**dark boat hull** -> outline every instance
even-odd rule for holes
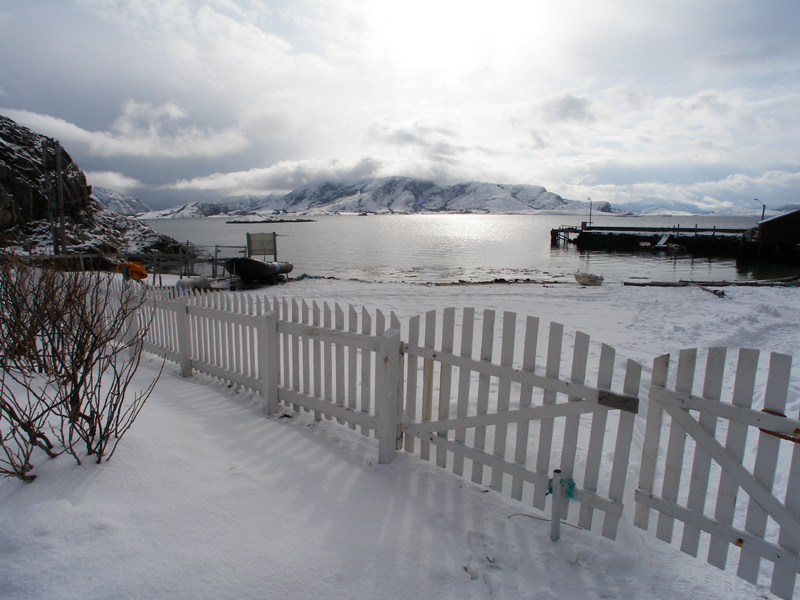
[[[227,260],[224,264],[224,269],[231,274],[239,277],[245,282],[273,283],[280,276],[291,272],[293,268],[292,264],[288,262],[266,262],[247,257],[238,257]]]

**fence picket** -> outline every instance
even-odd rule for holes
[[[305,394],[314,395],[311,386],[310,358],[311,348],[311,342],[308,336],[304,335],[301,340],[302,346],[302,356],[303,386],[302,390]],[[310,325],[310,310],[307,303],[304,299],[302,302],[301,321],[304,325]]]
[[[663,406],[652,398],[652,393],[648,401],[644,440],[643,445],[638,490],[651,496],[654,490],[655,472],[658,456],[663,418]],[[662,388],[666,387],[669,368],[670,354],[654,358],[651,380],[651,388],[658,387]],[[635,508],[634,525],[642,529],[648,529],[650,510],[649,505],[642,503],[637,503]]]
[[[462,313],[461,344],[460,356],[467,358],[472,358],[474,325],[474,308],[465,308]],[[459,366],[459,375],[456,412],[458,417],[463,417],[467,415],[472,371],[466,368]],[[453,460],[453,472],[463,476],[464,456],[456,453]],[[457,429],[455,435],[456,442],[463,444],[466,440],[466,429]],[[413,359],[409,355],[408,360]]]
[[[590,430],[586,464],[583,484],[583,488],[593,492],[597,492],[599,477],[599,473],[609,410],[604,410],[594,413]],[[597,389],[607,390],[611,389],[614,369],[615,349],[602,343],[598,370],[597,383]],[[587,503],[581,503],[578,525],[586,530],[591,528],[593,517],[593,508]]]
[[[711,462],[711,456],[698,445],[695,450],[690,480],[690,486],[687,507],[700,513],[704,513],[707,494]],[[709,348],[703,391],[703,398],[720,401],[722,392],[723,378],[727,349],[723,347]],[[684,528],[681,544],[681,550],[692,556],[697,556],[700,536],[700,529],[688,524]],[[700,425],[704,427],[712,436],[716,434],[717,416],[701,411],[699,418]]]
[[[452,366],[440,363],[440,378],[438,412],[438,419],[440,420],[449,418],[450,407],[452,376]],[[455,315],[455,308],[450,307],[443,310],[441,352],[452,354],[454,343]],[[447,460],[447,450],[443,447],[437,445],[436,454],[437,467],[446,468]],[[437,436],[447,438],[447,432],[439,432]]]
[[[677,502],[685,449],[686,432],[673,417],[670,424],[669,438],[661,496],[665,501]],[[676,391],[691,393],[693,385],[697,353],[697,349],[680,350],[675,387]],[[658,519],[656,537],[668,543],[672,540],[674,525],[674,517],[660,512]]]
[[[522,365],[522,370],[533,372],[535,368],[539,322],[539,318],[527,316]],[[515,464],[525,465],[527,461],[527,454],[529,435],[530,421],[517,422],[515,449]],[[527,383],[521,385],[519,404],[520,408],[531,407],[533,386]],[[524,481],[515,476],[512,480],[512,486],[511,497],[521,501]]]
[[[578,443],[578,437],[580,426],[581,414],[566,417],[562,449],[560,467],[562,478],[568,480],[573,478],[574,472],[574,466]],[[585,380],[590,338],[586,333],[576,332],[573,353],[570,381],[583,384]],[[567,520],[570,502],[563,502],[561,506],[561,519]],[[570,396],[567,400],[572,403],[581,399]]]
[[[407,381],[406,392],[406,414],[411,421],[415,421],[416,417],[418,374],[418,358],[414,355],[407,355],[407,373],[406,377]],[[408,343],[415,345],[419,344],[420,322],[420,315],[412,317],[409,321]],[[413,453],[415,450],[415,437],[406,433],[404,441],[404,447],[406,452]]]
[[[628,411],[620,411],[613,465],[610,479],[609,492],[608,496],[610,500],[622,502],[627,475],[636,414]],[[626,367],[626,372],[623,387],[623,394],[632,397],[638,397],[641,380],[642,366],[635,361],[628,359]],[[602,534],[609,539],[615,540],[620,516],[607,512],[604,518]]]
[[[508,367],[513,365],[514,356],[516,325],[516,313],[505,311],[503,317],[503,327],[501,345],[501,365]],[[495,432],[493,454],[499,458],[505,460],[508,431],[508,425],[499,423],[495,428]],[[509,411],[511,382],[508,378],[501,378],[498,385],[497,406],[497,412]],[[503,490],[503,471],[493,468],[491,475],[491,488],[499,492]]]
[[[563,324],[551,322],[549,334],[546,368],[546,376],[555,379],[559,378],[561,359],[563,332]],[[546,474],[550,472],[550,461],[554,422],[553,418],[541,419],[536,469],[539,473]],[[545,503],[546,489],[541,485],[535,485],[534,489],[533,506],[541,510],[545,510]],[[543,395],[543,405],[555,404],[557,399],[557,393],[546,389]]]
[[[343,344],[335,343],[334,357],[335,363],[334,369],[335,387],[335,404],[339,406],[345,406],[345,369],[344,358],[345,356]],[[338,332],[344,331],[344,311],[337,302],[334,306],[335,330]],[[337,417],[337,423],[344,424],[343,418]]]
[[[422,394],[421,421],[430,421],[432,416],[434,360],[425,358],[423,362],[423,381]],[[435,344],[436,310],[433,310],[426,313],[425,322],[425,347],[433,349]],[[420,457],[424,460],[430,460],[430,444],[426,441],[421,441],[420,446]]]
[[[485,309],[483,315],[482,339],[481,344],[480,361],[491,363],[493,352],[495,317],[495,310]],[[490,384],[490,376],[484,373],[480,373],[478,383],[477,414],[482,415],[488,413],[488,407]],[[473,447],[482,452],[485,446],[486,431],[485,426],[475,427]],[[479,484],[483,483],[483,463],[473,459],[472,470],[472,481]]]
[[[322,343],[319,339],[315,337],[312,342],[313,356],[313,375],[314,387],[313,396],[321,400],[323,387],[322,372]],[[321,313],[320,308],[317,302],[313,300],[312,305],[312,325],[319,328],[321,324]],[[314,416],[316,421],[321,421],[322,413],[318,410],[314,410]]]
[[[764,399],[764,411],[784,415],[787,397],[791,364],[791,357],[773,352],[770,357],[769,374]],[[780,444],[780,439],[764,431],[760,431],[755,466],[752,474],[766,489],[771,491],[773,487]],[[759,538],[763,538],[766,530],[768,514],[764,507],[759,504],[755,498],[751,497],[748,504],[745,530]],[[743,548],[741,553],[737,572],[738,576],[754,584],[757,582],[760,560],[759,556]]]
[[[332,342],[326,340],[323,345],[324,359],[324,380],[325,384],[324,391],[324,399],[330,403],[333,401],[333,346]],[[332,313],[329,305],[325,301],[323,311],[323,326],[327,329],[332,329]],[[325,418],[330,421],[332,418],[330,414],[326,412]]]
[[[792,451],[792,459],[787,482],[787,491],[785,501],[786,508],[796,516],[800,516],[800,444],[795,444]],[[780,564],[775,564],[770,590],[774,594],[785,599],[791,599],[795,587],[797,571],[786,568]],[[796,557],[800,551],[800,541],[790,535],[782,527],[778,541],[779,545]]]
[[[361,410],[370,414],[372,413],[371,396],[371,374],[373,366],[372,356],[371,352],[362,350],[361,365]],[[371,328],[372,320],[370,315],[366,308],[362,306],[362,324],[361,333],[364,335],[371,335]],[[361,433],[367,437],[371,431],[366,426],[362,426]]]
[[[357,406],[357,391],[358,383],[357,372],[358,350],[355,346],[348,347],[348,375],[347,380],[349,404],[348,405],[351,409],[356,410]],[[354,306],[350,304],[349,309],[349,317],[348,330],[352,333],[357,333],[358,329],[358,315]],[[356,426],[355,422],[351,422],[348,427],[354,430]]]

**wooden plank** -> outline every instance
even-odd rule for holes
[[[788,477],[785,501],[786,509],[796,516],[800,516],[800,444],[794,444],[792,451],[792,459]],[[774,568],[770,591],[776,595],[787,600],[792,598],[795,586],[797,573],[800,572],[800,565],[796,565],[792,568],[788,568],[782,565],[776,564]],[[800,541],[794,538],[782,529],[779,535],[778,545],[796,557],[800,551]]]
[[[234,350],[234,371],[243,374],[245,373],[244,366],[244,355],[242,326],[237,324],[232,325]],[[237,295],[234,299],[233,308],[233,314],[242,314],[242,297]]]
[[[503,315],[503,326],[501,342],[501,365],[509,368],[513,365],[515,344],[516,322],[516,313],[507,311]],[[509,411],[510,402],[511,382],[508,378],[501,378],[498,383],[497,405],[496,409],[498,413]],[[493,454],[499,458],[505,460],[508,432],[507,424],[498,424],[495,428],[494,447]],[[491,473],[491,481],[490,486],[498,492],[502,492],[503,482],[503,472],[494,468]]]
[[[344,422],[355,422],[357,426],[366,427],[372,430],[377,430],[377,420],[374,416],[358,411],[354,411],[349,407],[336,405],[321,399],[292,390],[281,388],[281,395],[285,402],[294,404],[324,414],[327,419],[335,418]]]
[[[598,487],[599,473],[601,462],[608,414],[608,410],[595,412],[591,423],[583,485],[585,489],[596,492]],[[605,390],[611,389],[614,367],[615,349],[602,343],[598,370],[597,385],[598,389]],[[578,525],[586,530],[591,529],[593,518],[593,509],[587,505],[581,505]]]
[[[421,410],[421,422],[430,421],[432,416],[433,390],[434,359],[424,359],[423,367],[422,403]],[[434,349],[435,343],[436,311],[432,310],[427,312],[425,318],[425,346],[429,349]],[[423,441],[420,445],[420,457],[424,460],[430,460],[430,445]]]
[[[344,362],[345,352],[345,348],[342,342],[335,343],[334,358],[335,401],[338,406],[345,406],[345,366]],[[344,332],[344,312],[338,303],[334,303],[335,330],[337,333]],[[336,420],[343,425],[341,418]]]
[[[707,494],[711,462],[711,457],[700,447],[696,447],[694,454],[687,505],[688,509],[704,513]],[[703,398],[719,402],[721,397],[727,348],[723,347],[714,347],[709,349],[707,360],[703,391]],[[687,523],[684,527],[680,550],[692,556],[697,556],[700,536],[700,529]],[[712,414],[701,412],[699,422],[713,437],[716,432],[717,418]]]
[[[724,541],[726,545],[733,544],[743,548],[748,548],[750,552],[777,564],[793,570],[800,569],[800,557],[796,554],[789,553],[778,546],[746,532],[732,527],[715,519],[687,509],[675,503],[656,496],[646,494],[641,490],[635,490],[635,501],[639,504],[669,515],[693,526],[712,535],[712,539],[717,539]]]
[[[500,378],[509,378],[511,381],[560,394],[588,399],[598,399],[598,389],[589,386],[555,378],[551,378],[519,369],[511,368],[500,365],[450,354],[435,350],[422,347],[409,342],[404,345],[406,355],[425,359],[430,358],[443,363],[458,367],[464,367],[483,375]],[[677,398],[689,395],[676,394]]]
[[[282,353],[283,377],[282,382],[285,387],[290,388],[292,384],[291,373],[291,357],[290,334],[281,329],[279,325],[279,332],[281,332],[283,350]],[[282,321],[291,321],[288,300],[284,297],[282,304],[281,316],[279,318],[279,324]]]
[[[311,372],[310,374],[311,359],[310,355],[311,351],[311,344],[308,337],[302,336],[301,340],[302,366],[302,391],[308,395],[312,395],[311,386]],[[310,325],[310,310],[306,300],[302,300],[301,311],[301,322],[305,325]]]
[[[675,502],[678,498],[685,448],[686,433],[677,420],[673,418],[670,425],[666,460],[661,495],[665,500]],[[680,350],[676,379],[675,390],[691,394],[696,366],[697,349],[692,349]],[[671,544],[674,526],[674,518],[669,515],[661,513],[658,518],[656,537]],[[668,411],[670,415],[674,415],[674,411]]]
[[[349,346],[354,346],[363,350],[376,351],[378,347],[378,336],[365,336],[359,333],[354,334],[348,331],[332,331],[328,328],[283,321],[279,323],[279,332],[297,336],[306,336],[312,339],[317,339],[332,343],[342,343]]]
[[[560,468],[564,480],[574,479],[574,466],[577,449],[581,415],[570,415],[566,420],[561,455]],[[577,383],[583,384],[585,380],[590,338],[587,334],[576,331],[573,352],[573,356],[570,380]],[[570,502],[562,502],[561,519],[567,520]],[[568,397],[568,402],[580,401],[579,397]]]
[[[492,358],[495,320],[495,311],[485,308],[483,315],[483,324],[481,350],[480,358],[482,363],[491,363]],[[488,410],[490,379],[488,375],[481,373],[479,379],[477,402],[477,415],[485,415]],[[485,427],[476,427],[474,435],[474,448],[482,452],[484,448],[486,435]],[[472,481],[479,484],[483,482],[483,464],[473,460],[472,469]]]
[[[456,413],[457,417],[465,417],[468,412],[470,388],[471,384],[471,370],[464,367],[459,367],[459,372]],[[462,315],[461,340],[460,351],[462,357],[471,358],[472,354],[474,325],[474,308],[463,308]],[[463,454],[454,454],[453,463],[453,472],[459,475],[463,475],[464,459]],[[455,441],[460,444],[464,444],[466,440],[466,428],[456,429]]]
[[[348,374],[347,382],[348,394],[348,406],[355,411],[357,407],[357,397],[358,379],[357,374],[358,348],[349,345],[347,354]],[[349,309],[349,319],[348,328],[351,333],[357,334],[358,330],[358,314],[354,306],[350,304]],[[355,430],[355,423],[350,423],[350,428]]]
[[[313,356],[314,390],[313,395],[319,399],[323,397],[322,356],[322,341],[316,336],[312,341]],[[317,302],[313,300],[312,307],[312,324],[315,328],[319,328],[321,323],[321,311]],[[321,411],[315,411],[315,421],[321,421],[322,415]]]
[[[652,393],[656,389],[666,387],[669,368],[670,355],[666,354],[655,358],[653,364],[650,392],[648,399],[647,416],[640,469],[638,488],[648,495],[652,495],[654,490],[655,473],[660,443],[663,415],[663,406],[653,398]],[[646,504],[637,503],[635,508],[634,525],[642,529],[648,529],[650,510]]]
[[[656,389],[651,393],[658,402],[690,410],[697,410],[721,418],[740,423],[747,427],[754,427],[775,434],[779,437],[783,436],[791,441],[800,440],[800,420],[794,419],[781,415],[774,415],[758,410],[746,409],[686,394],[660,389]]]
[[[596,401],[588,400],[579,400],[571,403],[566,402],[526,407],[522,409],[511,409],[501,412],[486,413],[463,417],[457,417],[439,421],[423,422],[417,423],[417,427],[421,430],[433,433],[455,429],[483,428],[535,420],[542,420],[579,415],[583,413],[593,413],[607,410],[607,408],[599,405]],[[406,422],[413,422],[407,419]]]
[[[450,404],[452,381],[452,367],[444,364],[440,364],[440,380],[438,404],[438,419],[443,420],[449,417]],[[443,314],[441,351],[452,353],[454,344],[455,314],[455,308],[449,307],[444,309]],[[446,468],[447,460],[447,450],[440,446],[437,448],[436,457],[437,467]],[[441,437],[448,437],[447,431],[441,431],[437,434]]]
[[[406,353],[407,375],[406,374],[407,384],[406,389],[405,412],[411,420],[416,420],[417,395],[418,379],[418,357]],[[408,343],[416,345],[419,341],[420,323],[420,316],[416,315],[409,320]],[[405,451],[411,453],[415,452],[415,438],[406,434],[404,442]]]
[[[770,354],[770,367],[764,399],[764,409],[773,413],[784,414],[786,405],[791,368],[791,356],[775,353]],[[781,439],[761,430],[759,434],[758,449],[753,474],[756,480],[768,490],[772,491]],[[751,495],[748,505],[745,530],[762,539],[766,530],[769,507]],[[760,557],[743,549],[740,558],[737,573],[740,577],[754,584],[757,582],[760,563]],[[787,511],[783,519],[777,519],[788,535],[792,535],[793,529],[795,539],[800,540],[800,522]],[[781,503],[781,508],[786,509]]]
[[[405,391],[405,379],[402,372],[402,369],[405,364],[405,356],[401,347],[401,354],[403,354],[401,361],[401,372],[398,377],[398,384],[397,397],[399,401],[398,406],[399,413],[398,418],[398,422],[402,418],[404,407],[404,401],[406,396]],[[394,311],[390,311],[390,327],[397,330],[399,332],[403,332],[400,320]],[[404,436],[400,435],[397,440],[397,444],[396,451],[403,450]],[[402,339],[402,333],[401,334],[401,341]]]
[[[371,387],[371,375],[373,367],[372,355],[371,351],[361,349],[361,411],[372,414]],[[362,306],[362,324],[361,331],[362,335],[371,335],[372,319],[366,308]],[[361,431],[363,435],[368,436],[370,432],[369,428],[364,427]]]
[[[533,372],[535,368],[537,343],[538,339],[539,318],[528,316],[526,322],[526,329],[523,354],[522,367],[524,371]],[[524,466],[527,461],[527,455],[530,421],[519,421],[516,426],[516,435],[514,461],[518,465]],[[523,409],[531,406],[533,387],[529,384],[522,384],[520,390],[519,407]],[[522,500],[523,479],[514,476],[512,483],[511,496],[518,500]]]
[[[289,336],[291,344],[292,382],[292,390],[301,391],[300,382],[300,336]],[[297,300],[293,298],[291,303],[292,308],[291,319],[294,324],[299,324],[300,320],[300,310]],[[293,405],[293,410],[300,413],[300,405]]]
[[[548,343],[548,352],[546,366],[546,374],[549,378],[558,379],[560,370],[563,334],[564,325],[551,321]],[[541,422],[540,427],[539,442],[537,456],[537,472],[549,472],[554,423],[552,419],[546,419]],[[533,506],[541,510],[545,508],[546,489],[541,486],[534,486]],[[543,404],[547,405],[556,403],[557,393],[546,389],[543,395]]]
[[[324,399],[329,403],[333,401],[333,342],[326,338],[323,343],[324,365]],[[323,327],[327,329],[332,329],[332,313],[330,307],[326,301],[323,305]],[[330,413],[325,413],[325,418],[328,420],[332,419]]]
[[[628,411],[621,411],[619,417],[614,456],[609,486],[609,499],[622,502],[626,483],[636,414]],[[641,365],[634,361],[629,359],[626,365],[626,373],[623,386],[623,393],[628,396],[638,396],[641,382],[641,375],[642,369]],[[618,527],[619,517],[615,515],[607,514],[604,518],[602,534],[609,539],[615,539]]]

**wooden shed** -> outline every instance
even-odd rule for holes
[[[758,223],[758,232],[757,241],[762,243],[773,244],[782,244],[795,245],[800,244],[800,210],[794,210],[794,211],[765,220]]]

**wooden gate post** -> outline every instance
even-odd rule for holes
[[[398,394],[399,382],[402,372],[402,348],[399,330],[393,328],[386,331],[381,337],[376,359],[376,407],[378,423],[379,453],[379,464],[386,464],[392,461],[396,453],[398,443],[402,435],[400,425],[400,399]]]
[[[280,349],[278,329],[278,317],[277,310],[270,310],[266,314],[259,332],[259,339],[264,339],[259,348],[260,359],[259,372],[262,379],[262,395],[265,413],[269,415],[277,413],[279,409],[279,397],[278,393],[280,366]],[[277,300],[275,306],[277,307]]]
[[[180,362],[180,372],[183,377],[190,377],[192,374],[191,357],[191,342],[190,319],[188,311],[188,307],[190,299],[190,295],[183,295],[176,300],[176,319],[178,331],[178,339]]]

